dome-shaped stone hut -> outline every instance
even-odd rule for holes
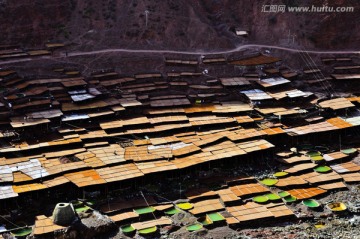
[[[55,208],[52,215],[53,221],[54,223],[58,225],[67,226],[71,224],[76,218],[76,214],[73,205],[70,203],[58,203]]]

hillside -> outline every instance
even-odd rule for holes
[[[327,13],[265,13],[261,11],[263,4],[286,4],[290,6],[322,6],[323,2],[319,0],[307,1],[290,0],[274,1],[260,1],[244,0],[240,1],[222,0],[200,0],[196,1],[186,0],[168,0],[164,1],[152,0],[60,0],[35,1],[21,0],[14,1],[4,0],[0,4],[0,27],[2,31],[0,38],[0,45],[9,44],[19,44],[26,47],[37,48],[49,41],[64,42],[70,44],[76,49],[98,49],[115,47],[128,48],[177,49],[227,49],[246,43],[259,43],[273,45],[278,45],[288,41],[289,31],[291,35],[295,34],[298,43],[308,48],[329,49],[353,49],[360,41],[359,10],[360,2],[353,0],[348,1],[340,0],[327,1],[329,6],[354,6],[356,10],[352,13],[331,14]],[[249,38],[244,38],[236,36],[233,31],[235,26],[250,31]],[[148,23],[146,27],[146,9],[148,13]]]

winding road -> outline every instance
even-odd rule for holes
[[[244,49],[251,48],[259,48],[276,49],[291,52],[301,52],[315,54],[360,54],[359,50],[350,51],[352,50],[338,50],[340,51],[332,50],[321,51],[319,50],[307,50],[285,47],[268,45],[256,44],[248,44],[237,47],[233,49],[221,51],[209,51],[195,50],[187,51],[165,50],[159,50],[137,49],[124,49],[120,48],[116,49],[107,49],[91,51],[83,52],[70,52],[66,55],[63,51],[60,56],[47,56],[27,58],[16,59],[4,61],[0,61],[0,65],[23,62],[39,59],[43,59],[62,58],[80,56],[92,55],[108,53],[126,53],[161,54],[173,54],[196,55],[200,55],[223,54],[227,54],[237,52]]]
[[[304,52],[318,54],[360,54],[360,51],[347,51],[349,50],[343,51],[325,51],[303,50],[299,49],[268,45],[252,44],[243,45],[230,50],[220,51],[206,51],[206,52],[199,50],[186,51],[166,50],[160,50],[128,49],[107,49],[94,51],[84,52],[73,52],[68,54],[68,56],[77,56],[97,54],[104,53],[123,52],[130,53],[158,53],[165,54],[167,53],[195,55],[223,54],[233,53],[244,49],[251,48],[262,48],[277,49],[292,52]]]

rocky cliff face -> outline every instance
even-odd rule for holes
[[[26,238],[29,239],[84,239],[95,238],[99,237],[102,238],[110,238],[107,236],[102,236],[111,233],[116,233],[120,230],[113,221],[107,216],[103,215],[96,211],[88,213],[79,213],[80,220],[78,220],[69,226],[63,229],[55,231],[51,233],[44,234],[38,235],[31,235]]]
[[[164,1],[152,0],[41,0],[30,1],[26,0],[0,0],[0,27],[3,31],[0,35],[0,45],[7,44],[20,44],[27,47],[36,47],[41,46],[48,41],[59,41],[69,43],[79,49],[94,49],[114,47],[130,48],[203,49],[224,49],[247,43],[259,43],[273,45],[283,44],[288,41],[290,32],[290,38],[296,34],[295,41],[308,48],[341,49],[355,49],[360,41],[360,7],[360,2],[356,0],[306,0],[302,1],[298,0],[257,1],[249,0],[236,1],[230,0],[168,0]],[[355,10],[351,13],[268,13],[262,12],[262,6],[267,4],[285,4],[289,6],[321,6],[325,3],[329,6],[353,6]],[[232,31],[236,26],[250,31],[250,36],[246,39],[236,36]]]

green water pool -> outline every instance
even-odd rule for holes
[[[74,208],[78,207],[82,207],[80,206],[84,205],[84,203],[80,201],[73,201],[72,204]]]
[[[318,151],[311,151],[307,152],[307,155],[311,157],[320,156],[321,156],[321,153]]]
[[[201,224],[195,224],[191,225],[185,228],[190,232],[195,231],[197,231],[203,228],[203,225]]]
[[[155,211],[155,208],[153,207],[147,207],[143,208],[135,209],[133,210],[140,215],[142,214],[146,214],[151,213]]]
[[[284,197],[283,199],[287,202],[289,203],[294,202],[298,199],[297,198],[291,195]]]
[[[252,199],[254,202],[260,203],[264,203],[268,201],[270,199],[268,197],[264,196],[257,196]]]
[[[324,159],[323,156],[319,155],[320,156],[311,156],[310,158],[314,161],[320,161]]]
[[[352,148],[348,148],[350,149],[345,149],[341,150],[342,153],[347,154],[352,154],[358,151],[356,150],[358,149]]]
[[[135,230],[135,228],[130,225],[126,225],[121,227],[121,231],[124,233],[128,233],[136,231]]]
[[[316,200],[310,199],[305,199],[307,200],[303,200],[303,204],[307,206],[307,207],[314,208],[319,207],[320,205]]]
[[[277,172],[273,174],[273,176],[279,178],[287,176],[289,174],[286,172]]]
[[[184,203],[180,203],[176,204],[176,206],[183,210],[188,210],[193,208],[193,205],[190,203],[186,202]]]
[[[278,195],[274,193],[269,193],[271,194],[267,194],[265,195],[269,200],[274,201],[281,199],[282,198]]]
[[[315,146],[315,149],[321,152],[321,153],[325,153],[329,151],[329,148],[325,146]]]
[[[200,223],[205,226],[213,224],[214,223],[210,220],[206,218],[207,219],[202,220]]]
[[[87,200],[86,203],[87,204],[91,206],[95,205],[95,201],[93,200]]]
[[[139,234],[148,234],[153,233],[157,231],[157,227],[155,226],[153,227],[146,228],[144,229],[138,230]]]
[[[260,181],[261,183],[267,186],[271,186],[275,185],[278,181],[277,179],[266,178],[268,179],[264,179]]]
[[[11,234],[16,237],[23,237],[28,235],[32,232],[32,228],[30,227],[26,227],[28,228],[23,228],[11,231]]]
[[[91,208],[85,205],[84,206],[76,207],[75,210],[77,213],[84,212],[88,210],[89,209]]]
[[[217,213],[211,213],[206,215],[214,222],[219,221],[222,221],[226,219],[220,214],[216,212]]]
[[[328,166],[319,166],[315,168],[314,167],[314,171],[321,173],[325,173],[331,171],[331,168]]]
[[[278,195],[283,198],[288,196],[291,194],[286,191],[281,191],[277,193],[279,194]]]
[[[179,210],[173,207],[174,208],[168,209],[170,210],[165,211],[165,214],[169,215],[173,215],[180,212]]]

